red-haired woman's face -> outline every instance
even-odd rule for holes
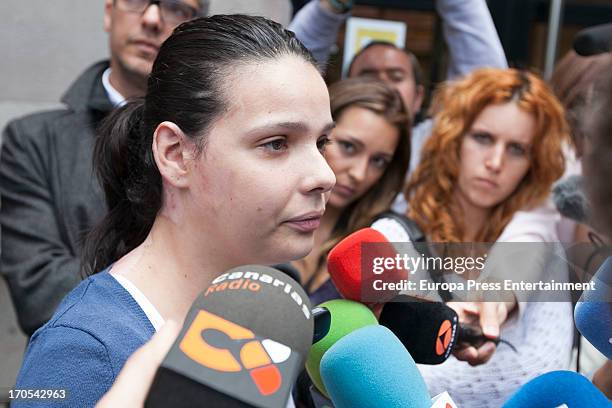
[[[356,106],[348,108],[341,114],[331,135],[332,142],[325,151],[325,158],[335,174],[337,180],[330,196],[328,204],[333,207],[342,209],[361,197],[381,178],[392,159],[399,141],[399,131],[397,127],[390,123],[382,116],[370,110]]]
[[[457,187],[457,193],[463,207],[474,208],[481,210],[488,210],[508,198],[515,190],[528,171],[531,163],[530,152],[535,130],[535,121],[532,115],[520,109],[514,101],[502,104],[488,105],[476,118],[471,128],[464,136],[461,144],[460,155],[460,166]]]

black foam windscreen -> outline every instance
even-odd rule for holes
[[[458,317],[455,311],[442,303],[423,301],[404,295],[400,295],[392,301],[384,305],[379,320],[380,324],[387,327],[398,337],[417,363],[426,364],[440,364],[448,358],[457,341],[458,333]]]
[[[146,402],[146,407],[285,407],[293,384],[304,364],[313,336],[313,320],[311,306],[307,296],[299,284],[284,273],[269,267],[249,265],[232,269],[214,279],[212,283],[195,301],[187,316],[182,330],[157,372]]]
[[[612,23],[605,24],[587,28],[579,32],[574,39],[573,47],[577,54],[584,56],[591,56],[612,51]]]

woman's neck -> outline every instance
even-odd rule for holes
[[[202,243],[202,239],[190,239],[185,237],[185,229],[175,223],[166,217],[162,215],[157,217],[151,230],[145,241],[132,251],[120,259],[113,267],[113,272],[124,276],[128,279],[140,290],[155,307],[165,320],[171,319],[182,323],[194,299],[207,287],[214,277],[226,270],[229,266],[220,264],[218,254],[208,254]]]
[[[489,209],[484,208],[474,205],[465,198],[458,190],[455,195],[458,201],[462,214],[460,215],[463,225],[463,235],[462,242],[475,242],[478,238],[479,233],[481,232],[485,224],[490,213]]]

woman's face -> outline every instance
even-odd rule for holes
[[[380,179],[391,160],[399,141],[399,131],[397,127],[389,122],[382,116],[370,110],[359,107],[348,107],[340,116],[332,133],[332,142],[325,151],[325,156],[336,177],[337,182],[332,191],[329,201],[329,205],[335,208],[342,209],[361,197]]]
[[[533,117],[519,108],[515,101],[502,104],[489,105],[477,116],[471,128],[463,138],[460,151],[460,166],[457,192],[463,204],[481,209],[488,210],[505,200],[511,195],[528,171],[531,163],[530,152],[535,130],[535,122]]]
[[[191,219],[201,225],[202,232],[216,241],[213,245],[225,256],[230,256],[234,264],[273,264],[301,258],[312,250],[314,231],[318,225],[336,178],[322,155],[333,124],[329,108],[329,97],[325,83],[314,67],[298,57],[288,56],[277,60],[254,63],[238,67],[227,77],[225,94],[229,107],[213,125],[206,139],[203,153],[196,158],[191,193]]]

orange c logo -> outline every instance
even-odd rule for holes
[[[446,320],[441,324],[436,340],[436,354],[440,356],[445,353],[450,343],[452,334],[452,326],[450,320]]]
[[[200,310],[179,345],[179,349],[192,360],[210,369],[225,372],[239,372],[243,370],[248,370],[251,377],[261,394],[267,396],[275,393],[282,386],[282,375],[275,363],[281,363],[289,358],[291,351],[288,347],[268,339],[261,341],[257,340],[253,332],[243,327],[204,310]],[[239,353],[240,362],[236,359],[228,349],[223,349],[211,346],[202,338],[202,332],[211,329],[217,330],[224,333],[232,340],[246,340],[253,339],[242,346]]]

